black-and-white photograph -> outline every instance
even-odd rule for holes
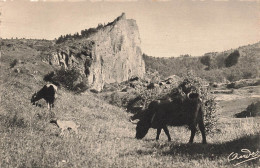
[[[260,0],[0,0],[0,168],[143,168],[195,168],[260,167],[260,5]]]

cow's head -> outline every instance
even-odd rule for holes
[[[130,117],[129,121],[134,124],[137,124],[138,121],[145,119],[145,117],[148,112],[148,110],[142,110],[144,111],[139,111],[132,116]]]
[[[199,98],[199,94],[198,93],[194,93],[192,92],[188,94],[188,98],[191,99],[198,99]]]
[[[134,115],[129,118],[129,121],[134,124],[138,124],[137,123],[140,119],[138,115],[138,113]]]
[[[141,120],[137,123],[136,132],[136,137],[137,139],[141,139],[145,137],[146,133],[147,134],[150,127],[150,123],[149,123],[145,121]]]

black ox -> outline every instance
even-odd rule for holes
[[[202,134],[202,143],[206,145],[206,141],[205,128],[203,118],[204,117],[203,112],[202,103],[199,97],[199,94],[195,93],[191,93],[187,96],[182,96],[176,97],[170,100],[162,101],[154,101],[150,103],[148,108],[142,113],[137,114],[131,117],[130,120],[131,122],[136,119],[139,119],[136,129],[136,139],[142,139],[147,134],[149,129],[152,128],[157,129],[157,133],[156,140],[158,140],[162,129],[163,129],[167,136],[169,142],[171,139],[167,126],[179,126],[188,125],[191,132],[189,143],[193,143],[194,136],[195,136],[197,124]]]
[[[31,99],[31,104],[32,102],[34,106],[35,104],[35,102],[41,99],[44,99],[46,101],[48,109],[50,109],[54,107],[54,103],[56,96],[57,88],[58,87],[53,84],[45,84],[47,85],[43,85],[45,86],[37,92],[34,93]]]

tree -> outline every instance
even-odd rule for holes
[[[240,54],[238,50],[236,50],[228,56],[225,60],[225,65],[226,67],[230,67],[236,65],[240,56]]]
[[[209,55],[204,55],[206,56],[201,57],[200,62],[204,65],[208,66],[209,69],[211,65],[211,59]]]

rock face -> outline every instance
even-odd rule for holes
[[[88,79],[88,83],[91,88],[101,92],[104,84],[115,83],[115,82],[119,83],[127,80],[134,76],[142,78],[144,77],[145,69],[145,64],[142,57],[141,44],[138,28],[135,20],[127,19],[124,13],[113,21],[100,29],[94,34],[86,39],[76,39],[69,43],[62,44],[63,46],[56,52],[50,54],[47,61],[51,64],[63,66],[64,68],[77,67]]]

